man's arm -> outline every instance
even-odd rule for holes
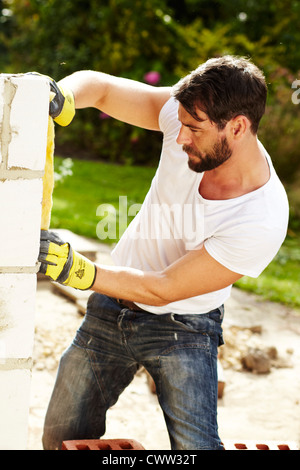
[[[231,271],[219,263],[203,248],[190,252],[178,260],[161,272],[145,272],[134,269],[102,265],[96,267],[96,277],[93,285],[92,290],[106,295],[149,305],[162,306],[169,303],[204,294],[224,288],[236,282],[242,275]]]
[[[155,87],[139,82],[128,79],[116,77],[104,73],[93,71],[79,71],[61,80],[58,84],[65,88],[72,90],[75,100],[75,105],[76,109],[91,107],[99,109],[114,118],[127,123],[150,130],[159,130],[158,118],[161,108],[170,97],[171,88],[167,87]]]
[[[73,250],[71,246],[60,239],[54,232],[42,231],[39,259],[41,263],[40,270],[52,279],[75,288],[83,290],[91,289],[95,291],[106,295],[149,305],[161,306],[173,302],[219,290],[236,282],[242,275],[231,271],[211,257],[204,247],[189,252],[162,271],[156,272],[147,272],[140,270],[126,267],[97,265]]]

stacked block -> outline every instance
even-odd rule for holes
[[[26,75],[16,75],[0,74],[0,254],[0,428],[0,449],[16,450],[26,448],[33,344],[34,336],[34,322],[37,263],[39,248],[43,180],[46,153],[49,103],[49,84],[45,78]]]

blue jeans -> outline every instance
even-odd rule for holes
[[[154,379],[158,400],[163,411],[172,449],[198,449],[217,450],[223,448],[218,435],[217,416],[217,359],[218,345],[223,344],[221,323],[223,318],[223,306],[206,314],[186,315],[169,314],[157,315],[146,312],[135,311],[122,307],[116,300],[93,292],[88,302],[87,312],[71,346],[66,350],[61,359],[55,385],[46,415],[43,439],[44,450],[60,449],[62,441],[80,439],[99,439],[105,432],[106,411],[115,404],[123,390],[129,385],[140,366],[144,366]]]

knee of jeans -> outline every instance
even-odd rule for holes
[[[42,443],[44,451],[45,450],[61,450],[62,443],[61,439],[55,437],[51,431],[47,428],[45,426],[42,438]]]

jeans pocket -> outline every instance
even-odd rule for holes
[[[180,314],[174,314],[172,313],[170,317],[172,322],[181,328],[185,330],[193,333],[197,333],[207,335],[209,334],[210,326],[209,328],[210,319],[205,317],[201,314],[190,314],[184,315]]]
[[[171,314],[170,318],[173,323],[181,329],[191,333],[198,334],[212,338],[216,341],[218,346],[224,345],[223,333],[221,324],[223,320],[219,318],[219,312],[217,319],[212,317],[211,313],[208,314],[186,314],[188,315]]]

